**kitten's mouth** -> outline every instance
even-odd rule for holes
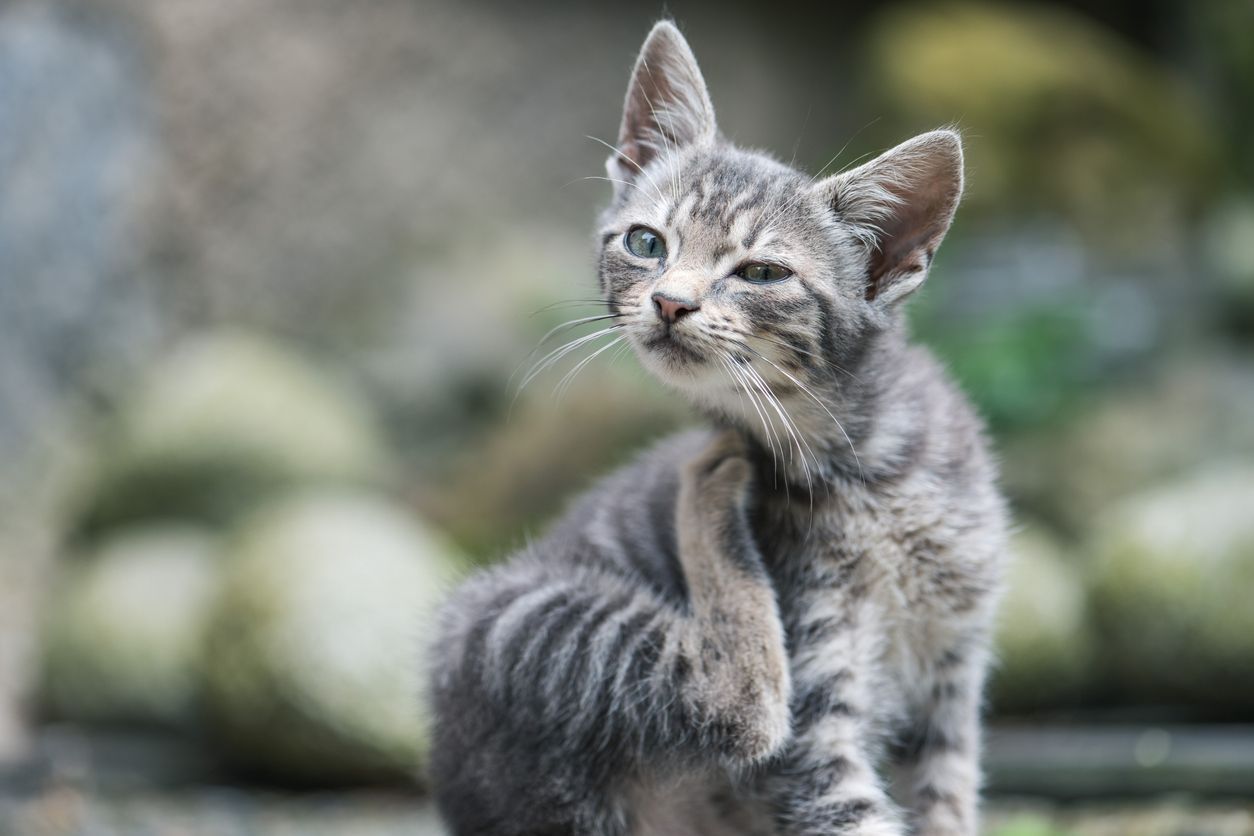
[[[641,346],[670,364],[683,365],[702,363],[706,360],[706,355],[695,346],[692,340],[679,333],[673,326],[661,325],[641,338]]]

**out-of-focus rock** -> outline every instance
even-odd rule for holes
[[[251,508],[274,491],[310,482],[364,482],[381,478],[384,460],[381,445],[363,402],[302,358],[273,343],[241,333],[209,333],[183,345],[151,372],[120,416],[116,434],[106,442],[99,471],[88,489],[80,528],[91,531],[138,519],[169,517],[224,522]]]
[[[1059,546],[1040,531],[1028,530],[1017,535],[1013,542],[1013,559],[1008,578],[1008,587],[1000,610],[996,640],[998,660],[991,687],[994,710],[1007,713],[1052,709],[1073,705],[1083,690],[1092,660],[1093,638],[1087,622],[1086,594],[1080,573],[1062,557]]]
[[[332,784],[402,779],[420,770],[426,746],[428,719],[420,700],[425,643],[432,639],[435,605],[457,572],[458,561],[448,545],[398,508],[356,493],[322,493],[288,498],[262,511],[239,532],[209,632],[204,673],[207,705],[216,737],[228,758],[242,768],[287,781]]]
[[[492,554],[507,546],[521,544],[526,535],[538,533],[568,498],[646,444],[683,424],[686,410],[680,399],[657,386],[623,374],[609,374],[592,367],[558,399],[551,394],[563,375],[550,371],[530,384],[529,392],[496,431],[450,467],[447,477],[437,485],[428,485],[419,498],[420,505],[473,554]]]
[[[1211,353],[1167,362],[1148,384],[1116,392],[1078,413],[1066,424],[1008,440],[1002,445],[1005,484],[1019,506],[1072,536],[1082,538],[1113,504],[1149,485],[1171,480],[1209,464],[1239,459],[1254,460],[1254,366]]]
[[[191,726],[197,713],[200,655],[206,621],[218,586],[217,540],[197,528],[153,525],[121,531],[81,561],[69,562],[51,600],[45,628],[42,697],[48,711],[58,718],[91,723],[133,723],[180,727]]]
[[[1249,597],[1254,585],[1254,460],[1243,467],[1216,468],[1132,497],[1105,517],[1093,537],[1092,615],[1102,643],[1102,667],[1112,686],[1126,701],[1137,703],[1183,703],[1254,718],[1254,610]]]

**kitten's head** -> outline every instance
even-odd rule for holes
[[[665,20],[654,27],[642,48],[629,85],[617,147],[606,164],[615,187],[613,201],[602,216],[600,266],[601,287],[644,365],[660,379],[711,406],[760,382],[775,389],[821,382],[856,362],[869,334],[891,321],[901,300],[924,282],[932,258],[951,221],[962,190],[962,154],[959,136],[946,130],[924,134],[851,171],[815,180],[761,153],[736,148],[719,135],[710,98],[692,52],[675,26]]]

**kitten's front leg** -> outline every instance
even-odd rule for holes
[[[688,680],[688,696],[708,741],[733,763],[755,762],[778,751],[789,735],[790,676],[783,631],[774,590],[750,531],[746,506],[753,472],[741,436],[726,430],[685,467],[681,481],[676,518],[680,561],[684,571],[695,628],[684,636],[685,652],[695,668]]]
[[[810,594],[826,599],[809,609],[814,614],[798,628],[797,645],[793,653],[794,698],[792,703],[794,739],[785,755],[773,766],[766,784],[781,833],[791,836],[830,836],[838,833],[853,836],[901,836],[905,831],[896,809],[875,769],[878,736],[869,719],[876,695],[868,674],[878,647],[876,622],[871,608],[860,602],[857,590],[840,593],[817,588]]]
[[[904,752],[899,765],[906,771],[911,808],[916,822],[915,831],[919,836],[973,836],[978,832],[979,758],[979,711],[987,654],[981,643],[966,642],[945,651],[934,663],[935,676],[920,724],[918,739]]]

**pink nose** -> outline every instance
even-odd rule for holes
[[[683,317],[699,309],[699,303],[676,300],[659,293],[653,293],[652,300],[657,314],[663,321],[673,324]]]

